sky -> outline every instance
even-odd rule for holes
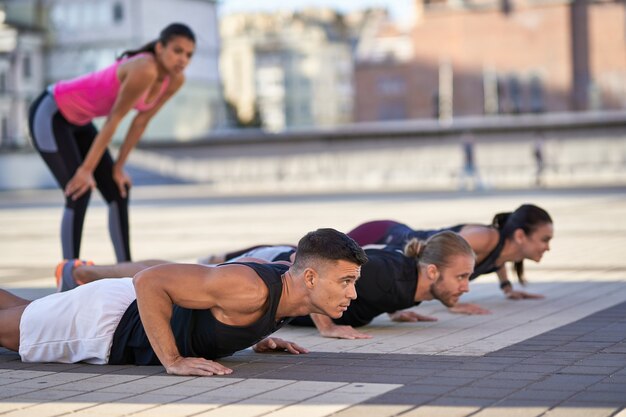
[[[233,12],[250,11],[269,11],[279,9],[299,9],[310,6],[329,7],[335,8],[343,12],[372,7],[386,7],[390,12],[393,18],[398,21],[403,21],[410,18],[413,13],[413,5],[415,0],[309,0],[219,0],[219,14],[228,14]]]

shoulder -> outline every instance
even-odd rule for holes
[[[151,80],[157,78],[158,74],[158,68],[156,60],[152,54],[148,53],[134,56],[128,59],[124,62],[120,64],[120,72],[123,77],[129,75],[147,78]]]
[[[185,82],[186,79],[184,74],[181,73],[174,76],[170,76],[169,84],[167,88],[168,92],[174,92],[178,90]]]
[[[246,265],[238,264],[224,264],[213,268],[217,272],[219,283],[221,296],[220,297],[223,301],[230,300],[230,302],[240,306],[243,309],[248,309],[254,311],[266,303],[269,293],[268,287],[254,269]]]
[[[483,225],[466,225],[459,233],[465,238],[479,257],[481,253],[491,252],[497,245],[499,240],[500,234],[494,227]]]
[[[371,275],[385,275],[393,273],[395,270],[394,266],[400,266],[409,258],[405,257],[401,252],[395,250],[385,249],[369,249],[365,251],[368,258],[368,261],[362,266],[362,275],[366,274]]]

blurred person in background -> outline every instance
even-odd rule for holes
[[[34,146],[41,155],[64,192],[65,206],[61,227],[62,256],[66,259],[79,258],[84,220],[92,189],[96,186],[109,206],[109,230],[117,261],[131,260],[128,209],[128,199],[131,180],[124,170],[124,166],[131,151],[139,141],[149,121],[180,88],[185,80],[184,72],[195,50],[195,34],[185,24],[173,23],[162,30],[159,38],[135,50],[124,51],[110,67],[73,79],[60,81],[46,89],[30,107],[29,126]],[[121,121],[132,109],[138,111],[131,124],[115,161],[107,148]],[[92,122],[95,117],[107,117],[99,132]]]

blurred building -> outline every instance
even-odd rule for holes
[[[6,15],[4,10],[0,10],[0,147],[5,149],[26,146],[28,134],[27,117],[29,104],[41,91],[44,79],[43,68],[43,32],[34,26],[22,24],[10,24],[5,22]]]
[[[410,60],[403,60],[392,54],[384,60],[374,54],[357,62],[355,74],[357,99],[355,117],[357,121],[434,117],[447,118],[466,115],[534,113],[552,111],[626,109],[626,23],[625,2],[616,0],[416,0],[417,18],[412,34],[414,57]],[[389,30],[382,25],[377,35],[380,43],[389,36]]]
[[[347,27],[342,15],[327,9],[309,9],[297,12],[255,13],[239,13],[226,16],[221,19],[220,28],[222,39],[222,48],[220,65],[226,99],[233,105],[241,123],[248,123],[259,115],[264,127],[274,131],[291,127],[332,126],[352,121],[353,100],[352,75],[353,71],[351,46]]]
[[[383,121],[415,118],[418,105],[415,101],[420,92],[415,83],[416,79],[413,75],[414,48],[412,35],[410,29],[402,28],[391,20],[386,10],[374,9],[368,10],[357,16],[359,29],[355,47],[355,121]]]
[[[12,20],[45,28],[46,37],[45,64],[38,63],[32,67],[44,68],[45,84],[78,76],[110,65],[123,50],[136,48],[158,37],[159,31],[171,22],[181,22],[190,26],[196,34],[197,42],[195,54],[186,72],[186,82],[181,89],[152,120],[144,136],[150,139],[172,139],[183,140],[204,135],[213,128],[226,124],[226,113],[218,70],[219,38],[215,0],[2,0]],[[128,116],[116,134],[116,140],[122,139],[132,115]]]

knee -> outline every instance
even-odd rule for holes
[[[66,197],[65,207],[69,209],[76,210],[74,211],[86,210],[90,200],[91,191],[87,191],[87,192],[80,196],[78,199],[74,200],[70,197]]]

